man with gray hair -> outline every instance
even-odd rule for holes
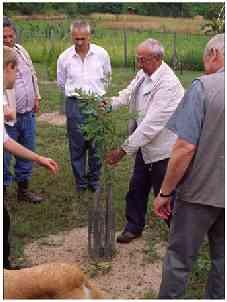
[[[3,44],[15,50],[17,58],[17,71],[15,85],[16,111],[16,122],[6,124],[5,126],[9,136],[30,150],[35,151],[36,124],[35,113],[39,112],[41,96],[40,96],[36,72],[29,54],[20,44],[16,43],[16,29],[12,21],[8,17],[4,16],[3,21]],[[22,159],[16,156],[16,162],[14,167],[15,175],[15,179],[18,185],[17,196],[17,201],[25,201],[33,203],[40,203],[43,199],[39,194],[29,191],[29,183],[32,175],[33,161]],[[7,194],[7,187],[12,183],[13,178],[10,172],[10,166],[12,155],[8,152],[4,151],[4,197],[6,200]]]
[[[133,173],[126,198],[126,215],[127,223],[123,231],[117,238],[117,242],[122,243],[128,243],[141,235],[145,225],[145,219],[147,208],[148,197],[151,189],[153,189],[155,197],[159,194],[160,188],[166,169],[171,150],[176,140],[176,136],[165,128],[166,123],[184,95],[184,89],[175,74],[167,64],[163,61],[164,53],[164,49],[158,40],[149,39],[141,43],[137,48],[137,54],[136,58],[140,69],[137,74],[128,87],[119,93],[119,96],[112,98],[111,106],[113,110],[125,105],[129,107],[129,111],[135,112],[137,116],[135,122],[130,124],[130,135],[119,149],[109,152],[106,157],[107,164],[113,165],[120,161],[126,154],[135,156],[135,164]]]
[[[72,23],[70,28],[73,45],[67,49],[59,56],[57,64],[57,79],[58,85],[66,97],[66,104],[65,109],[67,120],[67,128],[72,167],[76,182],[76,190],[81,193],[87,189],[94,191],[98,190],[101,164],[97,154],[96,147],[93,141],[87,141],[81,132],[80,126],[84,123],[85,117],[81,112],[79,100],[75,95],[75,89],[80,89],[86,93],[92,93],[101,96],[105,95],[111,76],[111,68],[109,56],[105,49],[90,42],[91,38],[91,33],[90,26],[86,21],[78,20]],[[88,163],[88,172],[87,169],[87,161]]]
[[[168,196],[177,188],[176,197],[170,231],[168,248],[163,267],[162,279],[159,296],[160,299],[176,299],[184,296],[189,274],[196,259],[202,243],[207,234],[210,251],[211,265],[204,299],[225,299],[225,195],[224,158],[225,150],[224,131],[225,125],[224,98],[224,34],[218,34],[209,41],[205,49],[203,58],[205,74],[194,81],[166,126],[178,137],[173,149],[166,174],[160,190],[165,196],[158,195],[154,202],[154,207],[156,214],[166,220],[170,213],[170,200]]]

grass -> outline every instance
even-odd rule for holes
[[[34,191],[42,194],[45,198],[45,202],[38,205],[27,204],[23,203],[19,204],[16,200],[16,187],[14,183],[9,191],[9,208],[11,216],[11,242],[12,260],[15,264],[19,264],[25,261],[23,253],[24,245],[27,243],[49,235],[87,225],[87,209],[92,198],[91,193],[81,203],[75,190],[74,179],[71,168],[68,149],[68,144],[65,127],[54,126],[39,123],[37,129],[37,152],[44,155],[47,155],[57,160],[60,166],[60,173],[56,176],[50,175],[45,169],[35,166],[31,183],[31,187]],[[129,179],[133,165],[133,159],[126,157],[115,170],[116,180],[113,185],[113,198],[116,215],[116,221],[117,231],[123,227],[125,220],[124,214],[125,210],[125,195],[128,189],[128,185]],[[154,262],[160,260],[155,245],[160,242],[167,240],[167,235],[168,231],[165,224],[155,217],[149,206],[149,214],[150,220],[146,239],[147,243],[146,260]],[[201,291],[200,287],[204,286],[204,281],[206,277],[208,260],[207,252],[207,248],[203,248],[202,254],[196,267],[193,273],[187,296],[195,298],[201,297]],[[47,84],[42,83],[40,87],[43,98],[41,110],[50,112],[58,110],[60,95],[55,83]],[[132,78],[134,73],[133,69],[114,68],[113,73],[113,83],[109,95],[116,95],[119,89],[123,89]],[[201,73],[197,72],[185,72],[180,76],[186,88],[190,85],[191,81]],[[120,131],[125,132],[126,130],[124,119],[125,110],[120,110],[116,120]],[[40,80],[46,80],[46,69],[41,65],[37,63],[36,68]],[[154,298],[154,292],[144,294],[145,299]]]
[[[140,28],[144,30],[151,29],[149,30],[164,31],[195,33],[201,33],[201,26],[205,23],[203,18],[178,18],[164,17],[150,16],[128,15],[124,15],[102,14],[94,13],[90,15],[92,21],[97,22],[104,27],[113,28],[119,28],[125,27],[129,29],[133,29],[138,28],[138,24],[140,24]],[[178,26],[180,22],[181,26]]]
[[[138,44],[148,38],[153,38],[159,40],[164,46],[166,55],[165,55],[167,63],[171,63],[174,51],[174,31],[170,27],[163,31],[157,31],[156,27],[147,28],[143,28],[142,23],[133,21],[137,28],[127,28],[118,21],[110,22],[119,25],[119,28],[107,26],[98,19],[92,18],[92,28],[94,28],[94,32],[92,36],[92,41],[105,48],[108,52],[111,58],[112,66],[116,67],[127,66],[134,66],[135,51]],[[45,63],[49,79],[54,81],[56,73],[56,65],[57,59],[61,52],[71,45],[69,34],[69,30],[70,20],[51,21],[45,20],[37,20],[29,21],[17,20],[17,26],[19,34],[19,40],[29,52],[32,58],[33,62],[40,63]],[[196,34],[177,32],[176,37],[176,51],[178,60],[183,65],[183,69],[192,70],[202,70],[202,55],[204,47],[209,38],[203,34]],[[179,19],[178,22],[182,22],[182,26],[185,25],[184,20]],[[125,49],[125,40],[126,38],[127,51]],[[126,34],[124,33],[126,29]]]

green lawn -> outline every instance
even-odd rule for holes
[[[92,197],[90,192],[83,203],[79,202],[77,193],[75,192],[74,180],[71,169],[65,127],[53,126],[39,123],[37,129],[37,149],[38,153],[51,157],[58,161],[60,165],[60,173],[56,176],[51,176],[44,168],[35,167],[31,185],[33,190],[42,194],[45,198],[45,202],[38,205],[33,205],[16,202],[15,185],[11,186],[9,207],[11,216],[11,223],[12,259],[14,263],[18,263],[23,262],[23,250],[24,244],[39,238],[61,231],[87,225],[87,207]],[[121,229],[124,224],[124,198],[128,188],[128,183],[131,172],[133,162],[131,158],[125,158],[116,169],[117,180],[113,185],[113,196],[114,206],[116,210],[116,216],[117,230]],[[148,227],[150,231],[147,239],[150,261],[157,259],[157,254],[154,247],[155,243],[167,239],[167,229],[164,223],[151,214],[153,218]],[[207,259],[207,249],[206,247],[199,261],[199,265],[195,268],[190,288],[187,294],[188,298],[197,298],[201,297],[201,289],[204,284],[204,280],[209,262]],[[43,98],[41,108],[43,112],[51,112],[59,109],[61,98],[55,82],[50,84],[41,84],[40,87]],[[117,68],[113,70],[113,83],[109,95],[115,95],[119,89],[124,88],[133,76],[134,71],[130,69]],[[190,85],[191,81],[201,73],[197,72],[185,72],[180,77],[186,88]],[[125,110],[120,110],[116,122],[120,130],[124,132],[126,128],[124,117]],[[45,68],[39,65],[36,66],[39,77],[42,81],[46,80],[45,73]]]

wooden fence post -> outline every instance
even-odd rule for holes
[[[127,67],[128,65],[128,56],[127,41],[127,32],[125,28],[124,28],[123,32],[124,40],[124,66]]]
[[[173,39],[173,51],[172,62],[172,66],[175,71],[177,68],[177,57],[176,42],[176,32],[174,32]]]

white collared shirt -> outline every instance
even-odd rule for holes
[[[77,53],[74,45],[64,51],[59,57],[57,63],[57,79],[58,85],[65,94],[65,96],[72,96],[76,89],[81,89],[85,92],[91,92],[101,96],[105,94],[109,83],[111,78],[111,67],[109,55],[105,49],[101,47],[94,44],[90,44],[89,50],[83,62],[81,58]]]
[[[134,155],[141,147],[143,158],[146,164],[159,161],[169,157],[173,146],[176,140],[176,135],[164,127],[184,95],[184,90],[180,82],[173,71],[166,63],[162,62],[159,68],[150,76],[146,75],[141,69],[137,74],[127,88],[120,92],[118,97],[112,97],[112,108],[114,110],[123,105],[128,105],[137,115],[136,119],[137,127],[124,143],[121,147],[130,155]]]

